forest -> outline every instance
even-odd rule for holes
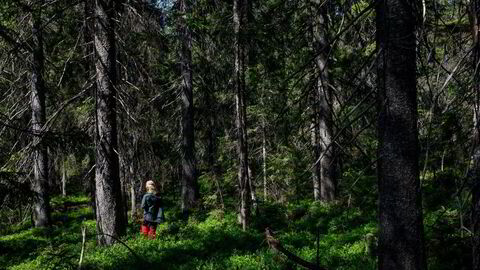
[[[480,269],[480,0],[21,0],[0,0],[0,269],[378,269],[385,270]],[[154,210],[164,214],[158,223],[147,221],[146,195],[156,198]],[[142,232],[151,222],[157,228],[153,235]]]

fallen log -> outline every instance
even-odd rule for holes
[[[266,228],[265,231],[266,239],[269,246],[271,248],[285,255],[286,257],[294,262],[299,265],[307,269],[316,270],[327,270],[327,268],[322,267],[318,265],[305,260],[297,256],[291,252],[285,249],[278,240],[274,238],[270,229],[271,228]]]

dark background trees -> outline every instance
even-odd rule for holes
[[[207,259],[211,246],[221,246],[208,234],[194,233],[202,228],[230,240],[222,251],[241,250],[241,255],[229,253],[228,258],[265,258],[273,256],[261,242],[261,233],[268,225],[279,232],[277,237],[300,256],[331,268],[370,269],[375,266],[393,268],[392,264],[424,268],[425,260],[432,269],[470,267],[479,248],[472,249],[470,240],[478,238],[477,177],[475,160],[478,141],[476,129],[478,40],[471,30],[476,27],[476,5],[461,1],[434,1],[404,6],[394,1],[374,3],[363,1],[270,0],[194,1],[41,1],[5,0],[0,5],[0,230],[11,234],[35,224],[59,231],[73,229],[82,221],[66,218],[76,207],[93,211],[85,202],[95,202],[96,214],[81,215],[87,225],[93,215],[101,244],[132,239],[141,212],[138,205],[147,179],[155,180],[166,204],[168,225],[162,225],[166,235],[197,240],[204,245],[201,261],[225,268],[230,264]],[[87,196],[74,208],[71,196]],[[246,233],[235,231],[237,216]],[[225,228],[225,234],[214,230],[217,221]],[[47,220],[50,196],[53,222]],[[30,223],[31,213],[44,211]],[[389,251],[403,255],[393,259]],[[288,265],[285,260],[268,261]]]

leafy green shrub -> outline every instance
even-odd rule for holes
[[[261,260],[259,260],[259,257],[254,255],[233,255],[229,257],[229,258],[227,266],[229,269],[261,269],[263,265]]]

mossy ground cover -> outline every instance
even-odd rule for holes
[[[128,225],[127,235],[118,243],[110,247],[101,247],[96,245],[96,227],[90,200],[87,196],[56,197],[52,199],[53,225],[47,229],[32,229],[30,221],[2,227],[0,238],[0,269],[77,269],[80,256],[82,239],[81,231],[84,226],[87,232],[83,269],[302,269],[287,260],[285,256],[270,249],[264,235],[265,228],[269,227],[285,248],[307,261],[318,262],[329,269],[376,269],[377,216],[374,192],[354,189],[352,201],[348,195],[332,204],[315,203],[310,200],[297,200],[286,203],[260,203],[248,231],[243,232],[238,224],[233,204],[228,206],[226,211],[213,208],[196,211],[185,221],[179,210],[169,205],[166,210],[166,221],[157,228],[157,240],[144,239],[139,232],[139,224],[132,222]],[[471,269],[471,234],[468,230],[467,206],[462,208],[461,196],[455,197],[435,181],[427,177],[423,182],[424,194],[424,219],[428,269]],[[464,220],[463,227],[461,222],[462,212]]]
[[[291,269],[297,267],[282,255],[270,249],[265,241],[264,230],[268,225],[276,234],[276,238],[290,251],[307,260],[315,262],[317,258],[317,246],[319,263],[332,269],[375,269],[376,261],[370,248],[371,242],[367,236],[375,234],[376,226],[359,208],[350,208],[341,212],[338,206],[302,202],[286,206],[271,204],[262,204],[253,219],[252,228],[244,233],[236,223],[235,213],[218,210],[202,211],[191,215],[188,221],[176,220],[174,210],[167,211],[167,222],[158,227],[157,240],[144,239],[138,232],[139,226],[133,223],[129,224],[127,235],[122,238],[122,242],[110,247],[100,247],[96,245],[94,216],[86,198],[70,197],[66,199],[54,199],[54,225],[48,229],[32,229],[25,226],[0,237],[0,268],[11,269],[77,269],[81,250],[81,228],[86,227],[87,237],[83,269]],[[68,204],[67,209],[55,206]]]

